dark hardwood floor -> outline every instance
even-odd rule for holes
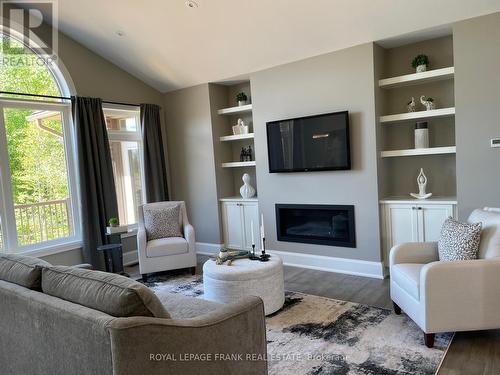
[[[284,266],[285,290],[294,291],[336,299],[360,303],[383,308],[392,309],[392,304],[389,294],[389,279],[381,280],[314,270]],[[439,370],[437,375],[500,375],[500,330],[490,330],[475,332],[461,332],[456,334]],[[126,271],[134,278],[141,278],[137,266],[126,267]],[[207,260],[207,256],[198,256],[198,262],[197,273],[201,273],[203,263]]]

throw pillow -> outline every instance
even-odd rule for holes
[[[457,221],[450,217],[444,222],[441,232],[441,235],[438,243],[439,261],[447,261],[470,260],[478,258],[478,254],[480,239],[482,224],[480,223],[468,224]]]
[[[126,277],[115,274],[71,267],[58,266],[43,268],[42,273],[42,289],[44,293],[56,297],[103,312],[115,317],[148,316],[146,317],[170,318],[169,314],[153,291],[139,282]]]
[[[43,267],[50,267],[51,264],[38,258],[11,254],[4,254],[0,256],[0,279],[6,281],[17,284],[30,289],[37,290],[41,290],[41,273]]]
[[[147,239],[148,241],[156,239],[172,237],[182,237],[179,221],[180,211],[180,204],[175,206],[158,209],[144,209],[144,222]]]

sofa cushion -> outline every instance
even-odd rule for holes
[[[394,282],[404,290],[410,295],[417,300],[419,300],[420,278],[420,271],[426,264],[404,263],[400,264],[396,264],[391,267],[391,280]]]
[[[190,297],[174,293],[164,293],[158,292],[158,298],[164,306],[169,312],[170,316],[174,319],[186,319],[198,317],[205,314],[218,309],[225,305],[223,304],[199,298]]]
[[[470,214],[468,221],[470,223],[482,223],[482,229],[479,247],[479,251],[478,258],[485,259],[500,257],[500,212],[491,209],[487,210],[477,209]]]
[[[450,217],[443,223],[440,238],[438,242],[439,261],[447,261],[470,260],[477,259],[481,233],[481,223],[468,224],[457,221]]]
[[[171,237],[167,238],[164,238],[148,241],[146,247],[146,256],[149,258],[166,256],[187,253],[188,251],[188,243],[186,239],[182,237]]]
[[[11,254],[0,255],[0,279],[6,281],[17,284],[30,289],[41,290],[41,277],[42,267],[50,267],[52,264],[37,258]]]
[[[156,296],[150,289],[138,282],[126,277],[111,273],[61,266],[56,266],[42,269],[42,291],[47,294],[100,311],[116,317],[145,316],[163,318],[170,318],[170,316]]]
[[[179,221],[181,205],[175,205],[175,206],[159,208],[143,208],[144,219],[144,223],[147,239],[149,241],[156,239],[174,237],[182,237]]]

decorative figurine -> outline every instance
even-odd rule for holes
[[[407,104],[407,112],[415,112],[416,104],[414,97],[413,98],[412,96],[411,101],[410,100]]]
[[[249,174],[245,173],[244,173],[242,177],[243,183],[244,183],[240,188],[240,194],[242,198],[247,199],[251,198],[256,195],[254,194],[256,193],[255,188],[250,185],[251,178]]]
[[[420,98],[421,103],[425,106],[427,111],[432,110],[434,110],[436,107],[434,101],[435,100],[431,97],[427,97],[424,95],[423,94]]]
[[[432,196],[432,193],[426,193],[427,178],[424,173],[422,167],[419,174],[417,178],[417,183],[419,188],[419,192],[418,194],[414,193],[410,193],[411,196],[417,199],[426,199]]]

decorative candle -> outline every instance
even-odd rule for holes
[[[251,237],[252,245],[255,245],[254,236],[254,232],[253,219],[251,222]]]

